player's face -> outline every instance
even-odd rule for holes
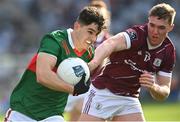
[[[159,18],[155,16],[151,16],[147,19],[149,19],[148,26],[148,37],[149,41],[152,46],[155,46],[159,44],[164,41],[164,40],[166,37],[168,33],[169,32],[173,29],[173,25],[170,25],[168,22],[168,20],[161,19],[157,19]]]
[[[93,23],[89,25],[79,25],[78,30],[78,41],[80,42],[84,49],[86,49],[95,42],[98,34],[98,25]]]

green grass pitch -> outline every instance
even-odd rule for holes
[[[180,102],[178,103],[166,103],[150,104],[142,104],[143,109],[145,117],[147,121],[180,121]]]
[[[147,121],[154,121],[152,122],[159,121],[178,121],[180,122],[180,102],[178,103],[165,103],[151,104],[143,103],[142,105],[146,120]],[[0,122],[3,121],[3,115],[1,115],[0,118]],[[65,116],[66,121],[68,118],[69,117]],[[64,114],[66,115],[67,115],[68,114]]]

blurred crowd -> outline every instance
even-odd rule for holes
[[[44,34],[54,30],[67,28],[72,27],[73,22],[81,9],[90,2],[87,0],[0,0],[0,85],[0,113],[5,111],[3,110],[7,108],[9,96],[18,79],[28,63],[27,62],[33,54],[33,53],[37,51],[37,48],[41,39]],[[111,12],[111,33],[114,34],[129,27],[130,26],[136,24],[140,24],[146,22],[148,11],[153,5],[162,2],[169,3],[176,9],[177,13],[175,20],[175,27],[173,31],[169,35],[173,41],[175,45],[177,54],[177,60],[171,88],[172,88],[171,96],[167,99],[170,101],[180,101],[180,66],[177,65],[180,63],[180,48],[177,46],[180,45],[180,41],[177,40],[180,38],[180,20],[179,11],[180,1],[164,0],[113,0],[104,0],[106,1]]]

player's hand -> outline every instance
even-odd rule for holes
[[[139,79],[140,85],[144,87],[150,89],[148,90],[153,90],[155,83],[155,79],[156,81],[155,76],[155,75],[151,73],[147,72],[145,72],[142,74],[141,75]]]
[[[77,95],[82,94],[88,91],[90,84],[90,77],[86,83],[85,80],[86,74],[84,73],[81,79],[74,87],[73,97],[74,96],[79,96]]]

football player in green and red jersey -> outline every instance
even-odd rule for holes
[[[62,30],[58,30],[48,34],[43,37],[36,55],[32,59],[30,63],[24,73],[19,83],[15,88],[12,93],[10,99],[10,108],[7,112],[5,119],[5,121],[50,121],[63,122],[64,120],[62,116],[67,100],[69,94],[78,95],[84,93],[89,89],[88,85],[84,84],[84,74],[80,82],[74,86],[68,84],[58,77],[56,73],[56,70],[59,64],[65,59],[69,57],[79,57],[86,62],[90,62],[94,55],[94,52],[92,44],[94,43],[98,35],[104,27],[104,19],[101,13],[94,7],[89,7],[89,6],[82,9],[75,23],[73,29]]]

